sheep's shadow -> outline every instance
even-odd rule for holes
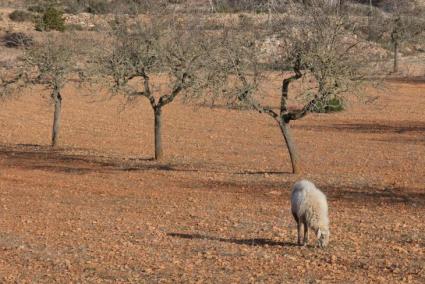
[[[256,246],[275,246],[288,247],[299,246],[295,243],[274,241],[269,239],[261,238],[240,239],[232,238],[224,238],[204,235],[193,233],[195,234],[179,233],[171,232],[173,233],[167,233],[167,236],[180,238],[185,239],[194,239],[207,240],[216,241],[241,245]]]

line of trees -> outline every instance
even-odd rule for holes
[[[45,42],[28,49],[20,62],[20,70],[14,78],[1,80],[2,87],[21,87],[36,84],[46,86],[51,94],[54,108],[51,146],[57,146],[59,139],[62,99],[61,92],[65,84],[78,74],[80,81],[93,82],[108,86],[112,94],[125,96],[130,102],[137,99],[146,99],[150,104],[154,118],[155,160],[163,157],[161,125],[164,108],[181,97],[190,102],[217,101],[227,106],[242,106],[268,115],[277,123],[290,156],[293,173],[301,172],[301,163],[290,128],[291,122],[302,118],[336,98],[342,100],[357,89],[373,71],[367,41],[356,36],[356,19],[340,12],[337,6],[311,1],[306,6],[294,1],[286,4],[291,13],[274,15],[267,26],[256,25],[255,21],[241,20],[239,25],[229,27],[225,25],[220,29],[209,29],[204,22],[195,18],[182,18],[176,13],[151,9],[148,17],[139,18],[117,17],[111,23],[110,32],[105,35],[101,46],[86,43],[85,52],[81,52],[81,47],[62,36],[56,35]],[[264,86],[270,78],[271,68],[281,74],[280,106],[278,110],[263,104]],[[303,102],[295,108],[289,105],[295,97]],[[299,86],[295,89],[291,88],[295,84]]]

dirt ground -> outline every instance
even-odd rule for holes
[[[425,86],[422,76],[415,83],[393,82],[381,89],[369,89],[362,102],[352,101],[345,112],[333,114],[314,114],[292,124],[294,137],[303,161],[303,174],[290,175],[290,163],[279,129],[269,117],[253,112],[201,107],[175,102],[164,109],[164,161],[153,162],[153,114],[146,101],[142,100],[123,109],[123,99],[116,97],[109,100],[104,93],[96,95],[69,85],[64,93],[60,148],[53,150],[49,147],[53,108],[39,89],[29,90],[16,99],[0,103],[0,283],[369,283],[425,283]],[[331,231],[330,247],[323,249],[314,248],[314,235],[307,247],[296,247],[296,228],[290,212],[289,198],[291,185],[302,177],[312,180],[329,196]],[[13,24],[7,16],[13,9],[0,8],[0,37],[8,30],[26,32],[33,29],[31,23]],[[401,58],[404,75],[423,76],[422,57]],[[0,46],[0,64],[11,63],[21,52]],[[279,85],[277,80],[268,86],[269,95],[279,93]],[[269,98],[272,105],[276,105],[276,98]],[[41,35],[32,32],[36,39]]]
[[[158,163],[151,160],[153,154],[152,113],[146,102],[142,100],[122,111],[120,98],[105,100],[103,95],[89,95],[71,86],[64,91],[62,132],[59,150],[49,149],[51,123],[53,107],[33,89],[15,100],[2,102],[0,114],[0,278],[2,283],[317,283],[425,283],[425,84],[393,83],[381,90],[369,90],[369,101],[350,103],[347,111],[335,114],[315,114],[293,124],[294,137],[304,162],[303,175],[290,175],[290,164],[278,127],[267,116],[253,112],[189,106],[178,103],[167,106],[164,111],[164,160]],[[314,247],[315,237],[311,236],[309,247],[296,247],[296,228],[289,209],[290,186],[301,177],[311,179],[329,196],[331,231],[330,247],[322,250]]]

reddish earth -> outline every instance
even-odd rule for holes
[[[105,101],[103,96],[76,95],[81,91],[70,86],[65,91],[60,149],[49,149],[52,107],[38,96],[38,91],[1,104],[0,121],[0,278],[2,283],[128,283],[179,283],[319,283],[393,283],[398,282],[425,283],[425,84],[393,83],[381,91],[370,90],[369,95],[376,96],[374,101],[352,103],[347,111],[336,114],[315,114],[293,124],[294,136],[304,162],[303,175],[290,175],[289,161],[277,126],[266,116],[252,112],[221,109],[198,108],[177,103],[164,109],[164,161],[152,162],[152,112],[144,100],[119,112],[122,102],[118,97]],[[307,248],[295,246],[296,228],[289,211],[290,186],[299,178],[308,178],[315,182],[329,197],[331,228],[331,245],[324,250],[315,248],[313,235]]]

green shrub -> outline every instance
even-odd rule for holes
[[[339,112],[344,110],[344,102],[342,98],[336,97],[332,97],[334,98],[329,98],[329,99],[323,102],[318,102],[316,105],[314,110],[312,111],[319,113],[324,113]]]
[[[65,30],[65,23],[62,12],[58,10],[53,7],[49,7],[44,13],[41,18],[40,17],[36,23],[36,27],[35,27],[37,31],[48,31],[52,30],[63,31]]]
[[[22,10],[16,10],[9,14],[9,18],[13,21],[15,22],[19,22],[32,21],[34,18],[33,14],[30,13]]]

